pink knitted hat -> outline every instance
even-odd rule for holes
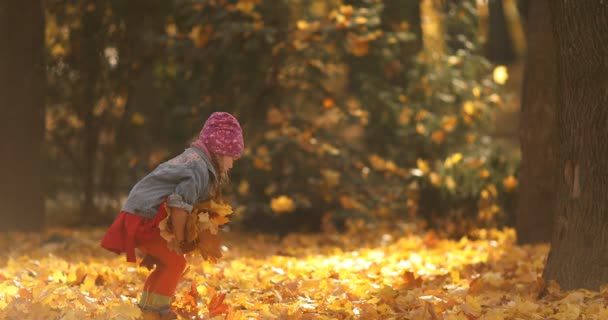
[[[243,152],[244,144],[241,126],[236,118],[230,114],[225,112],[214,112],[206,121],[199,135],[199,140],[206,146],[210,153],[217,155],[221,155],[233,157],[240,157]]]

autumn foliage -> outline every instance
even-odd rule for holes
[[[271,231],[318,230],[325,220],[340,228],[350,218],[383,219],[395,216],[426,220],[430,226],[444,228],[448,233],[462,236],[477,225],[492,227],[509,224],[517,182],[517,160],[501,151],[491,136],[492,115],[507,99],[502,87],[508,77],[508,68],[491,64],[482,55],[478,1],[378,1],[269,1],[265,0],[171,1],[154,0],[128,3],[66,4],[61,1],[49,1],[46,45],[48,50],[49,92],[46,127],[48,174],[45,180],[49,198],[60,207],[53,219],[65,212],[63,194],[79,200],[83,184],[88,186],[88,199],[101,214],[90,209],[85,217],[110,220],[120,205],[120,198],[140,177],[180,150],[195,136],[209,112],[223,110],[234,113],[243,124],[247,150],[231,174],[234,198],[230,199],[236,211],[244,213],[232,223]],[[80,29],[83,20],[101,26],[90,35]],[[98,54],[82,57],[84,44]],[[145,11],[147,18],[142,25],[139,13]]]
[[[548,250],[547,245],[515,246],[514,230],[478,230],[473,237],[450,240],[439,238],[433,233],[422,233],[415,225],[393,224],[389,227],[351,224],[346,234],[292,235],[282,239],[272,236],[224,233],[223,258],[213,265],[197,255],[189,256],[190,266],[184,275],[172,308],[184,319],[448,319],[452,320],[541,319],[569,320],[574,319],[607,319],[606,289],[599,292],[561,290],[554,283],[542,283],[541,273]],[[40,320],[71,319],[143,319],[135,303],[149,271],[102,249],[97,245],[104,230],[53,230],[43,234],[4,234],[0,242],[2,251],[0,277],[0,319]]]

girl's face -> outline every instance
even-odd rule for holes
[[[236,159],[232,157],[223,155],[219,155],[218,158],[217,158],[220,169],[223,173],[227,173],[233,166],[233,163]]]

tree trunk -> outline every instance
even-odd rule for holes
[[[99,1],[91,0],[84,7],[84,14],[82,20],[82,29],[79,40],[79,55],[78,60],[80,75],[83,82],[76,106],[80,111],[84,121],[83,152],[82,193],[81,212],[81,221],[86,224],[93,223],[97,214],[94,203],[95,183],[95,175],[99,142],[99,118],[94,115],[94,108],[99,98],[98,83],[100,74],[102,53],[102,41],[101,37],[103,9]]]
[[[0,124],[2,131],[0,135],[0,179],[0,203],[3,207],[0,211],[0,230],[24,230],[35,231],[43,228],[45,219],[42,180],[42,149],[44,128],[45,80],[44,49],[44,15],[42,1],[29,1],[9,0],[0,2],[0,37],[2,41],[2,48],[0,52],[0,105],[3,111]]]
[[[557,211],[551,250],[548,257],[544,274],[545,281],[556,280],[564,289],[585,288],[597,290],[603,284],[608,283],[608,182],[608,144],[605,140],[608,134],[608,2],[593,0],[564,1],[551,0],[550,4],[556,50],[557,76],[556,112],[558,124],[558,168],[563,174],[558,183]]]
[[[513,44],[513,40],[509,30],[509,25],[506,18],[502,0],[489,0],[488,4],[489,8],[489,20],[488,37],[486,45],[486,57],[491,61],[498,64],[508,64],[513,62],[516,58]]]
[[[555,87],[556,67],[554,56],[554,48],[551,20],[548,14],[550,0],[535,0],[529,1],[526,10],[532,18],[527,21],[526,26],[527,44],[528,52],[526,58],[521,104],[519,137],[522,159],[521,164],[516,223],[518,242],[522,244],[544,242],[551,242],[553,217],[555,209],[556,196],[558,179],[556,135],[557,131],[555,115]]]

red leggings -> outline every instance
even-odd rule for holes
[[[153,237],[139,244],[137,248],[146,254],[154,257],[158,259],[160,263],[158,263],[147,279],[144,286],[144,291],[170,297],[174,296],[177,286],[186,266],[186,261],[185,257],[170,250],[167,246],[167,242],[157,232]]]

